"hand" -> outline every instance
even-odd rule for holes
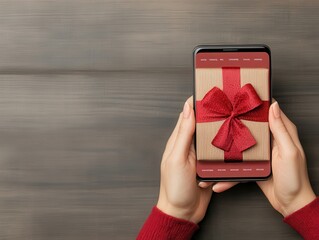
[[[159,199],[157,205],[160,210],[169,215],[197,223],[201,221],[204,217],[211,198],[212,192],[211,188],[207,188],[213,183],[206,183],[202,182],[198,184],[196,180],[196,157],[193,140],[193,136],[195,129],[195,118],[193,108],[193,102],[192,97],[187,100],[184,106],[183,112],[180,115],[177,124],[166,145],[161,164],[161,178]],[[220,192],[232,187],[235,183],[220,182],[214,186],[214,190],[216,189]]]
[[[257,183],[266,196],[273,207],[285,217],[296,211],[314,200],[316,197],[310,184],[307,172],[306,161],[304,152],[298,137],[297,128],[280,109],[278,103],[274,102],[271,106],[269,112],[269,123],[271,131],[273,135],[272,164],[273,173],[271,178],[266,181],[261,181]]]

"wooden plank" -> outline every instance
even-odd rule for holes
[[[196,4],[190,0],[174,2],[168,0],[160,1],[137,0],[133,2],[128,0],[120,1],[102,1],[68,0],[49,1],[33,0],[26,1],[12,0],[2,0],[0,10],[0,34],[0,66],[0,70],[67,69],[116,70],[191,67],[191,51],[196,45],[206,43],[216,44],[235,43],[264,43],[269,44],[273,51],[273,61],[276,69],[281,68],[288,70],[299,68],[303,66],[309,69],[317,69],[317,61],[313,61],[318,55],[317,41],[318,37],[318,2],[314,0],[303,2],[284,2],[279,4],[276,0],[252,2],[248,0],[241,1],[231,0],[226,3],[221,0],[213,2],[206,0]]]

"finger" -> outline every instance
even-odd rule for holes
[[[220,193],[225,191],[231,188],[239,183],[240,182],[219,182],[215,184],[212,188],[213,191],[217,193]]]
[[[281,111],[281,113],[282,119],[292,139],[296,146],[299,146],[297,147],[302,148],[301,144],[299,139],[298,132],[296,125],[286,116],[284,112]]]
[[[207,188],[213,185],[213,182],[199,182],[198,186],[202,188]]]
[[[267,179],[269,180],[264,181],[260,181],[256,182],[257,184],[260,188],[264,194],[266,196],[270,196],[270,190],[272,189],[271,187],[273,180],[272,176],[271,178]]]
[[[174,146],[176,139],[176,138],[180,124],[182,120],[182,113],[180,113],[178,120],[175,127],[168,140],[166,146],[164,155],[166,154],[170,154]]]
[[[295,148],[296,147],[284,123],[282,119],[281,112],[278,102],[276,102],[271,105],[269,112],[269,123],[271,131],[278,147],[283,151],[289,151]]]
[[[182,114],[184,113],[180,113],[179,116],[178,120],[174,129],[168,140],[168,141],[166,145],[165,151],[169,153],[170,153],[173,148],[173,147],[175,143],[176,138],[181,121],[183,117]],[[187,101],[190,105],[192,109],[193,106],[193,98],[192,96],[187,99]]]
[[[290,120],[282,110],[281,108],[280,110],[280,115],[285,126],[286,126],[287,130],[289,133],[289,134],[292,138],[293,141],[294,139],[294,135],[296,135],[298,139],[298,135],[297,128],[294,123]],[[275,103],[276,101],[273,97],[272,99],[272,103]]]
[[[298,136],[297,135],[297,129],[294,123],[287,117],[285,113],[281,110],[280,114],[283,122],[284,122],[285,125],[291,137],[294,135]]]
[[[298,130],[295,124],[287,117],[285,113],[281,110],[280,115],[281,113],[282,121],[283,121],[285,126],[286,126],[287,130],[293,141],[296,147],[298,147],[298,148],[303,155],[304,153],[303,148],[299,139],[298,132]],[[272,102],[275,102],[275,99],[272,99]],[[276,143],[275,140],[274,143]]]
[[[193,137],[192,142],[190,147],[190,151],[194,152],[195,154],[195,146],[194,139]]]
[[[258,181],[256,182],[257,184],[264,193],[265,193],[266,188],[268,183],[267,184],[268,181],[269,180],[265,181]]]
[[[188,158],[189,162],[191,165],[192,166],[196,168],[197,157],[196,154],[194,143],[194,139],[193,137],[192,141],[189,151],[189,156]]]
[[[194,112],[189,103],[190,99],[184,103],[183,114],[176,138],[172,154],[173,153],[176,157],[176,159],[182,159],[186,161],[189,153],[190,147],[195,129],[195,121]]]
[[[194,107],[193,104],[193,96],[190,96],[187,100],[187,101],[192,109]]]

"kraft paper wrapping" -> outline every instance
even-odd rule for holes
[[[198,160],[211,160],[224,161],[224,151],[212,145],[211,142],[217,133],[224,120],[219,121],[202,123],[196,123],[196,134],[197,144],[196,148]],[[269,126],[268,122],[258,122],[243,120],[241,120],[249,129],[257,143],[250,148],[242,152],[243,156],[243,161],[259,161],[270,160],[270,140]],[[269,70],[262,68],[240,68],[240,77],[241,87],[248,83],[252,84],[262,101],[269,101]],[[206,93],[215,86],[223,90],[222,68],[198,68],[195,73],[196,85],[195,92],[197,101],[202,100]]]

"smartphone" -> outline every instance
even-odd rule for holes
[[[271,100],[271,54],[269,46],[256,44],[257,45],[201,45],[196,47],[193,52],[194,74],[194,84],[193,95],[196,123],[195,142],[197,179],[201,181],[247,181],[266,180],[271,174],[271,140],[268,119],[268,113]]]

